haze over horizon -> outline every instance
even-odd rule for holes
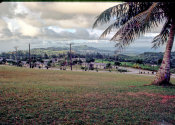
[[[99,37],[108,25],[103,25],[96,28],[92,30],[92,26],[97,16],[106,9],[121,3],[119,2],[4,2],[0,4],[0,52],[14,51],[14,46],[18,46],[20,50],[24,50],[28,48],[28,43],[31,43],[31,47],[34,48],[59,47],[71,42],[75,43],[75,45],[86,45],[98,48],[109,49],[114,49],[115,43],[110,41],[109,41],[111,37],[114,32],[105,39],[99,39]],[[160,52],[158,51],[164,52],[164,46],[157,49],[151,49],[152,45],[151,42],[154,36],[158,35],[161,29],[161,25],[152,31],[147,33],[137,40],[122,52],[134,52],[138,53],[145,52]],[[175,49],[175,47],[173,47],[173,52]]]

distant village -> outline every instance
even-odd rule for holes
[[[5,52],[0,54],[0,65],[8,65],[21,67],[32,68],[45,69],[54,68],[62,70],[73,70],[71,69],[82,70],[86,71],[89,70],[116,71],[127,72],[126,68],[124,67],[130,67],[134,68],[139,69],[154,71],[156,72],[160,65],[162,61],[163,53],[156,53],[146,52],[142,54],[140,54],[136,56],[130,56],[121,54],[115,55],[104,54],[96,52],[97,53],[86,53],[76,52],[71,50],[67,50],[63,53],[54,53],[55,51],[59,51],[55,48],[46,48],[45,51],[52,52],[52,54],[49,54],[45,52],[39,51],[42,49],[34,49],[35,51],[36,52],[32,51],[32,54],[28,51],[17,50],[12,52]],[[175,73],[175,60],[175,54],[173,51],[172,55],[171,64],[172,69],[170,70]],[[87,50],[87,45],[86,48]]]
[[[82,70],[83,69],[86,70],[86,69],[90,70],[95,69],[105,69],[107,68],[107,64],[105,63],[97,63],[93,61],[95,60],[89,60],[88,62],[86,58],[72,58],[72,63],[73,64],[70,64],[71,62],[69,62],[63,58],[56,58],[46,59],[42,59],[42,61],[31,61],[31,65],[29,61],[25,61],[10,59],[5,59],[2,57],[0,57],[0,64],[9,65],[15,65],[19,67],[36,68],[48,68],[55,67],[57,65],[62,70],[66,70],[66,67],[71,66],[69,65],[80,65]],[[110,68],[115,68],[115,66],[114,66]]]

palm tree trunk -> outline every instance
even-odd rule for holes
[[[159,69],[153,82],[152,83],[152,84],[157,85],[171,85],[170,80],[170,62],[171,52],[173,44],[175,31],[175,25],[174,23],[171,25],[169,37],[166,45],[166,49],[164,55],[163,60]]]

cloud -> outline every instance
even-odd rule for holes
[[[77,17],[73,17],[70,21],[70,19],[64,19],[66,20],[62,19],[64,20],[58,20],[58,24],[60,27],[67,28],[81,28],[79,27],[83,28],[87,28],[91,25],[88,20],[90,20],[86,18],[88,17],[82,16],[75,16]]]
[[[7,25],[5,21],[0,19],[0,33],[2,33],[4,29],[8,29],[6,25]]]
[[[10,19],[6,17],[3,19],[6,21],[8,29],[9,29],[9,31],[15,35],[18,33],[18,34],[20,33],[21,35],[28,36],[32,36],[30,37],[38,35],[40,31],[41,30],[37,27],[32,26],[32,25],[27,23],[21,19],[20,18],[16,18]]]
[[[87,29],[81,28],[75,29],[75,31],[70,29],[64,29],[66,30],[60,29],[59,28],[59,32],[56,32],[56,29],[47,28],[43,28],[42,31],[42,33],[40,37],[41,37],[48,40],[48,39],[61,40],[79,40],[81,39],[86,40],[90,40],[97,39],[97,37],[96,36],[92,34],[93,35],[90,35]]]
[[[19,31],[22,35],[27,36],[32,36],[30,37],[34,36],[37,36],[39,34],[40,30],[40,29],[29,24],[28,24],[25,22],[19,19],[17,20],[19,21],[17,21],[19,25]]]
[[[78,39],[85,37],[85,39],[91,39],[95,36],[90,36],[92,35],[88,33],[90,31],[87,31],[85,36],[83,35],[79,35],[78,31],[87,28],[91,27],[94,20],[97,15],[98,14],[109,7],[116,5],[116,3],[103,3],[75,2],[59,2],[54,3],[30,2],[21,3],[23,2],[18,2],[16,3],[5,3],[1,5],[3,9],[10,7],[10,9],[5,9],[8,10],[6,16],[4,13],[0,13],[0,15],[3,19],[4,20],[0,20],[0,24],[2,23],[12,36],[17,35],[16,37],[18,37],[25,38],[22,36],[28,36],[32,37],[41,36],[46,38],[50,37],[51,40],[54,35],[54,37],[58,36],[63,39],[77,38]],[[56,34],[54,32],[48,31],[41,32],[42,29],[46,27],[50,27],[51,26],[58,26],[62,28],[69,29],[71,28],[77,31],[77,34],[68,32],[67,31]],[[5,28],[3,27],[0,26],[0,30]],[[43,33],[46,32],[48,33]],[[86,38],[89,37],[91,38]]]
[[[12,35],[11,31],[9,29],[5,28],[3,29],[2,30],[2,36],[5,37],[11,37]]]
[[[15,3],[3,2],[0,4],[0,14],[1,18],[3,16],[9,16],[7,17],[12,18],[14,15],[14,11],[17,6]]]
[[[91,42],[95,43],[95,42],[99,43],[104,40],[108,42],[112,36],[117,30],[108,35],[106,39],[99,40],[99,37],[106,28],[108,24],[100,26],[92,31],[92,26],[97,16],[102,12],[110,7],[117,5],[115,4],[120,4],[120,2],[4,2],[0,4],[0,42],[1,50],[3,46],[12,46],[29,43],[30,41],[34,46],[39,46],[46,45],[44,46],[55,45],[61,43],[61,41],[70,41]],[[155,35],[151,33],[157,33],[161,31],[162,23],[156,30],[155,28],[150,34],[146,34],[146,36],[151,38]],[[142,44],[145,41],[140,40]],[[9,47],[3,47],[7,49]],[[136,45],[141,45],[140,43]]]
[[[38,11],[42,12],[41,16],[43,17],[41,18],[54,18],[58,19],[59,15],[63,15],[63,14],[65,15],[59,18],[64,19],[66,17],[73,17],[70,15],[81,15],[79,14],[88,15],[97,15],[99,14],[106,9],[113,6],[117,4],[120,4],[120,2],[100,2],[96,3],[92,2],[25,2],[24,5],[29,8],[33,11]],[[50,13],[51,11],[52,13],[52,14]]]
[[[121,2],[97,2],[99,3],[91,2],[49,2],[24,2],[26,3],[21,3],[32,12],[38,13],[40,14],[40,18],[44,20],[45,25],[49,26],[50,25],[56,25],[60,27],[67,28],[87,28],[92,27],[92,25],[98,15],[106,9],[120,3]]]

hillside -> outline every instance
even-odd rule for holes
[[[139,59],[143,60],[144,64],[145,63],[157,64],[159,60],[159,63],[163,57],[164,52],[144,52],[144,53],[136,55],[137,54],[132,55],[128,53],[129,54],[118,54],[117,57],[119,61],[126,62],[134,62]],[[82,45],[76,46],[72,45],[72,51],[73,53],[82,55],[89,54],[95,54],[99,53],[106,56],[105,58],[109,58],[107,56],[112,56],[114,55],[114,51],[113,50],[109,50],[101,49],[95,47],[91,47],[86,45]],[[50,56],[55,55],[64,54],[68,54],[66,53],[70,51],[68,50],[71,49],[67,46],[63,46],[61,47],[57,47],[39,48],[35,48],[31,49],[31,54],[34,55],[44,56],[44,54],[46,54]],[[6,52],[0,54],[0,57],[11,58],[15,58],[16,54],[16,52],[12,51],[14,52]],[[18,56],[21,57],[28,57],[28,50],[18,50]],[[172,63],[175,67],[175,52],[172,52],[171,56],[171,65]]]
[[[84,54],[89,53],[94,53],[109,54],[113,54],[113,51],[100,49],[94,47],[90,47],[86,45],[81,45],[79,46],[72,46],[72,52]],[[46,54],[50,55],[54,55],[54,54],[56,55],[62,53],[66,53],[68,52],[70,48],[68,47],[49,47],[47,48],[35,48],[31,50],[31,53],[39,55],[38,54],[48,53]]]

